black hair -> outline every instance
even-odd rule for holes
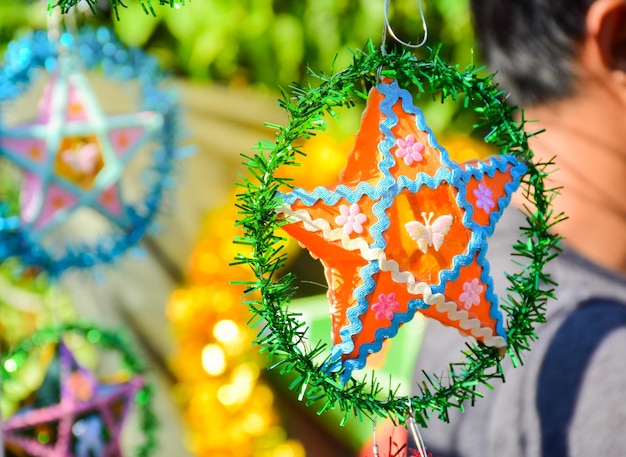
[[[594,0],[470,0],[472,10],[474,29],[479,48],[491,71],[497,72],[496,80],[510,93],[510,102],[523,107],[559,99],[570,95],[574,89],[575,78],[573,63],[580,43],[585,33],[585,20],[588,9]]]

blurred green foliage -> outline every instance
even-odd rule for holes
[[[340,68],[351,59],[349,49],[361,48],[369,38],[380,43],[383,25],[383,0],[193,0],[178,8],[155,5],[156,17],[146,14],[139,0],[128,0],[119,12],[120,20],[115,20],[107,0],[103,0],[98,7],[98,14],[93,15],[87,6],[78,13],[79,22],[112,24],[123,41],[130,45],[141,46],[155,53],[164,65],[175,73],[196,79],[226,82],[259,84],[269,87],[286,86],[293,81],[304,82],[307,66],[317,71],[329,71],[336,56],[336,68]],[[446,42],[444,58],[463,64],[471,63],[472,56],[471,26],[466,0],[423,0],[429,29],[429,43]],[[3,0],[0,4],[0,42],[4,44],[17,34],[29,28],[46,27],[48,13],[45,2],[32,3],[21,0]],[[417,0],[392,0],[391,5],[391,22],[397,34],[407,41],[416,41],[421,38],[422,30]]]
[[[368,38],[380,41],[383,25],[383,2],[368,0],[242,0],[238,1],[212,0],[195,0],[183,8],[162,11],[157,21],[149,21],[137,5],[124,12],[122,19],[115,27],[126,42],[155,47],[172,67],[196,78],[210,78],[218,80],[241,80],[268,85],[285,85],[293,81],[303,81],[307,65],[316,70],[330,71],[330,66],[338,53],[338,67],[349,62],[350,56],[348,50],[362,47]],[[432,42],[447,41],[451,59],[465,55],[464,61],[469,62],[471,28],[465,2],[457,0],[442,0],[425,5]],[[392,22],[395,30],[407,40],[418,37],[421,32],[421,24],[416,0],[399,0],[394,2]],[[128,22],[143,21],[142,27],[126,27],[125,18]]]
[[[108,0],[99,0],[95,16],[85,2],[64,18],[68,24],[107,24],[114,27],[120,39],[128,45],[139,46],[154,54],[164,67],[176,75],[199,81],[209,81],[238,86],[252,86],[263,91],[274,91],[279,87],[287,88],[292,82],[307,83],[307,67],[316,72],[328,72],[340,70],[352,60],[351,50],[361,49],[369,38],[380,45],[384,21],[384,0],[192,0],[179,7],[160,6],[153,1],[156,17],[146,13],[139,0],[128,0],[119,11],[119,21],[115,19]],[[458,63],[463,67],[474,62],[473,42],[468,0],[422,0],[428,25],[428,46],[443,42],[442,56],[448,61]],[[31,28],[45,28],[49,19],[45,1],[34,3],[23,0],[1,0],[0,5],[0,48],[15,36]],[[396,34],[406,41],[419,42],[423,35],[418,0],[391,0],[391,22]],[[458,120],[459,106],[448,102],[444,105],[424,101],[421,105],[434,131],[447,130],[451,125],[456,130],[471,131],[471,121]],[[354,121],[342,123],[349,131],[358,121],[358,114],[350,113]]]

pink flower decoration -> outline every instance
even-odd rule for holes
[[[481,209],[488,215],[495,206],[495,203],[492,196],[492,190],[483,183],[480,183],[477,189],[474,190],[473,193],[477,200],[476,206]]]
[[[349,235],[353,232],[360,234],[364,231],[363,225],[367,220],[367,216],[361,212],[358,204],[354,203],[348,207],[347,205],[340,205],[340,209],[341,215],[335,218],[335,222],[343,227],[343,230],[346,235]]]
[[[391,320],[395,311],[399,308],[399,304],[396,300],[396,294],[394,293],[387,294],[389,295],[380,294],[377,302],[372,305],[371,309],[376,313],[375,316],[376,320],[386,319]]]
[[[459,296],[459,300],[462,302],[465,309],[468,310],[473,306],[480,303],[480,295],[484,289],[483,285],[479,284],[478,280],[479,279],[475,278],[470,281],[463,283],[463,293]]]
[[[404,161],[408,166],[412,166],[414,163],[418,163],[422,161],[423,157],[422,153],[425,148],[424,144],[420,142],[416,142],[416,140],[411,134],[405,140],[401,138],[397,139],[397,144],[398,148],[396,152],[396,156],[401,159],[404,159]]]

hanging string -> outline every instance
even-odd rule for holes
[[[78,6],[74,6],[68,13],[64,15],[64,20],[65,30],[71,34],[75,36],[78,32],[78,21],[79,11]]]
[[[58,43],[60,39],[61,33],[61,20],[62,22],[61,12],[57,9],[50,9],[48,13],[47,22],[47,30],[48,40],[52,43]]]
[[[426,448],[418,428],[417,424],[413,418],[412,413],[407,418],[406,424],[407,422],[407,428],[412,437],[415,444],[419,453],[418,455],[421,457],[427,457]]]
[[[70,43],[64,38],[64,34],[68,31],[74,36],[77,29],[76,7],[67,13],[63,15],[59,9],[49,9],[47,24],[47,34],[50,42],[54,44],[58,50],[58,63],[69,56],[71,53]],[[50,270],[48,277],[48,292],[46,296],[51,317],[52,326],[59,329],[63,323],[62,313],[63,305],[60,276],[56,271]],[[63,363],[59,351],[59,382],[63,385],[70,374]]]
[[[77,6],[72,6],[66,13],[62,13],[58,8],[49,9],[47,21],[47,33],[49,41],[57,46],[60,57],[67,54],[69,54],[72,42],[64,39],[64,35],[76,36],[78,32],[79,10]]]
[[[379,447],[377,443],[376,428],[377,430],[377,419],[378,418],[374,417],[373,422],[373,457],[379,457]]]
[[[424,34],[422,40],[418,43],[414,43],[406,42],[399,38],[394,31],[391,25],[389,15],[391,0],[385,0],[384,5],[384,17],[385,23],[383,29],[381,50],[384,55],[386,55],[387,34],[389,34],[395,41],[404,46],[411,48],[416,49],[422,46],[426,43],[428,36],[428,29],[422,4],[422,0],[418,0],[418,4],[421,18],[422,26]]]
[[[61,36],[63,32],[63,18],[59,9],[52,9],[49,1],[48,3],[47,32],[48,40],[59,48],[59,54],[62,54],[66,50],[61,41]],[[60,287],[58,276],[51,272],[49,276],[49,288],[46,296],[48,304],[52,317],[52,325],[56,327],[60,325],[60,296],[57,288]]]

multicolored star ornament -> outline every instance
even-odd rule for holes
[[[27,232],[31,241],[39,241],[66,220],[77,208],[90,207],[123,230],[127,230],[130,224],[129,209],[123,200],[120,191],[120,180],[126,165],[161,128],[163,120],[159,114],[152,112],[142,112],[124,115],[106,116],[90,86],[86,76],[81,72],[79,64],[71,55],[59,58],[58,70],[51,78],[39,103],[39,113],[34,123],[6,128],[0,132],[0,153],[25,171],[20,199],[22,229]]]
[[[13,455],[18,455],[22,452],[31,457],[118,457],[122,455],[119,442],[123,423],[137,391],[144,384],[140,378],[134,378],[127,382],[116,384],[100,384],[94,375],[78,363],[70,350],[62,342],[57,349],[58,364],[50,363],[45,379],[53,379],[59,389],[54,403],[25,408],[17,412],[3,423],[3,431],[6,448]]]
[[[310,192],[297,188],[281,197],[283,204],[278,210],[290,222],[283,228],[322,262],[328,282],[333,345],[326,369],[332,372],[341,371],[340,378],[346,383],[354,369],[364,368],[367,355],[380,351],[384,339],[394,337],[402,324],[412,319],[416,311],[454,327],[489,346],[506,347],[506,334],[486,259],[487,240],[526,171],[526,166],[511,155],[498,155],[483,161],[472,161],[460,164],[453,162],[425,123],[423,113],[413,103],[411,94],[394,81],[379,84],[371,90],[355,145],[337,186],[328,188],[319,187]]]

